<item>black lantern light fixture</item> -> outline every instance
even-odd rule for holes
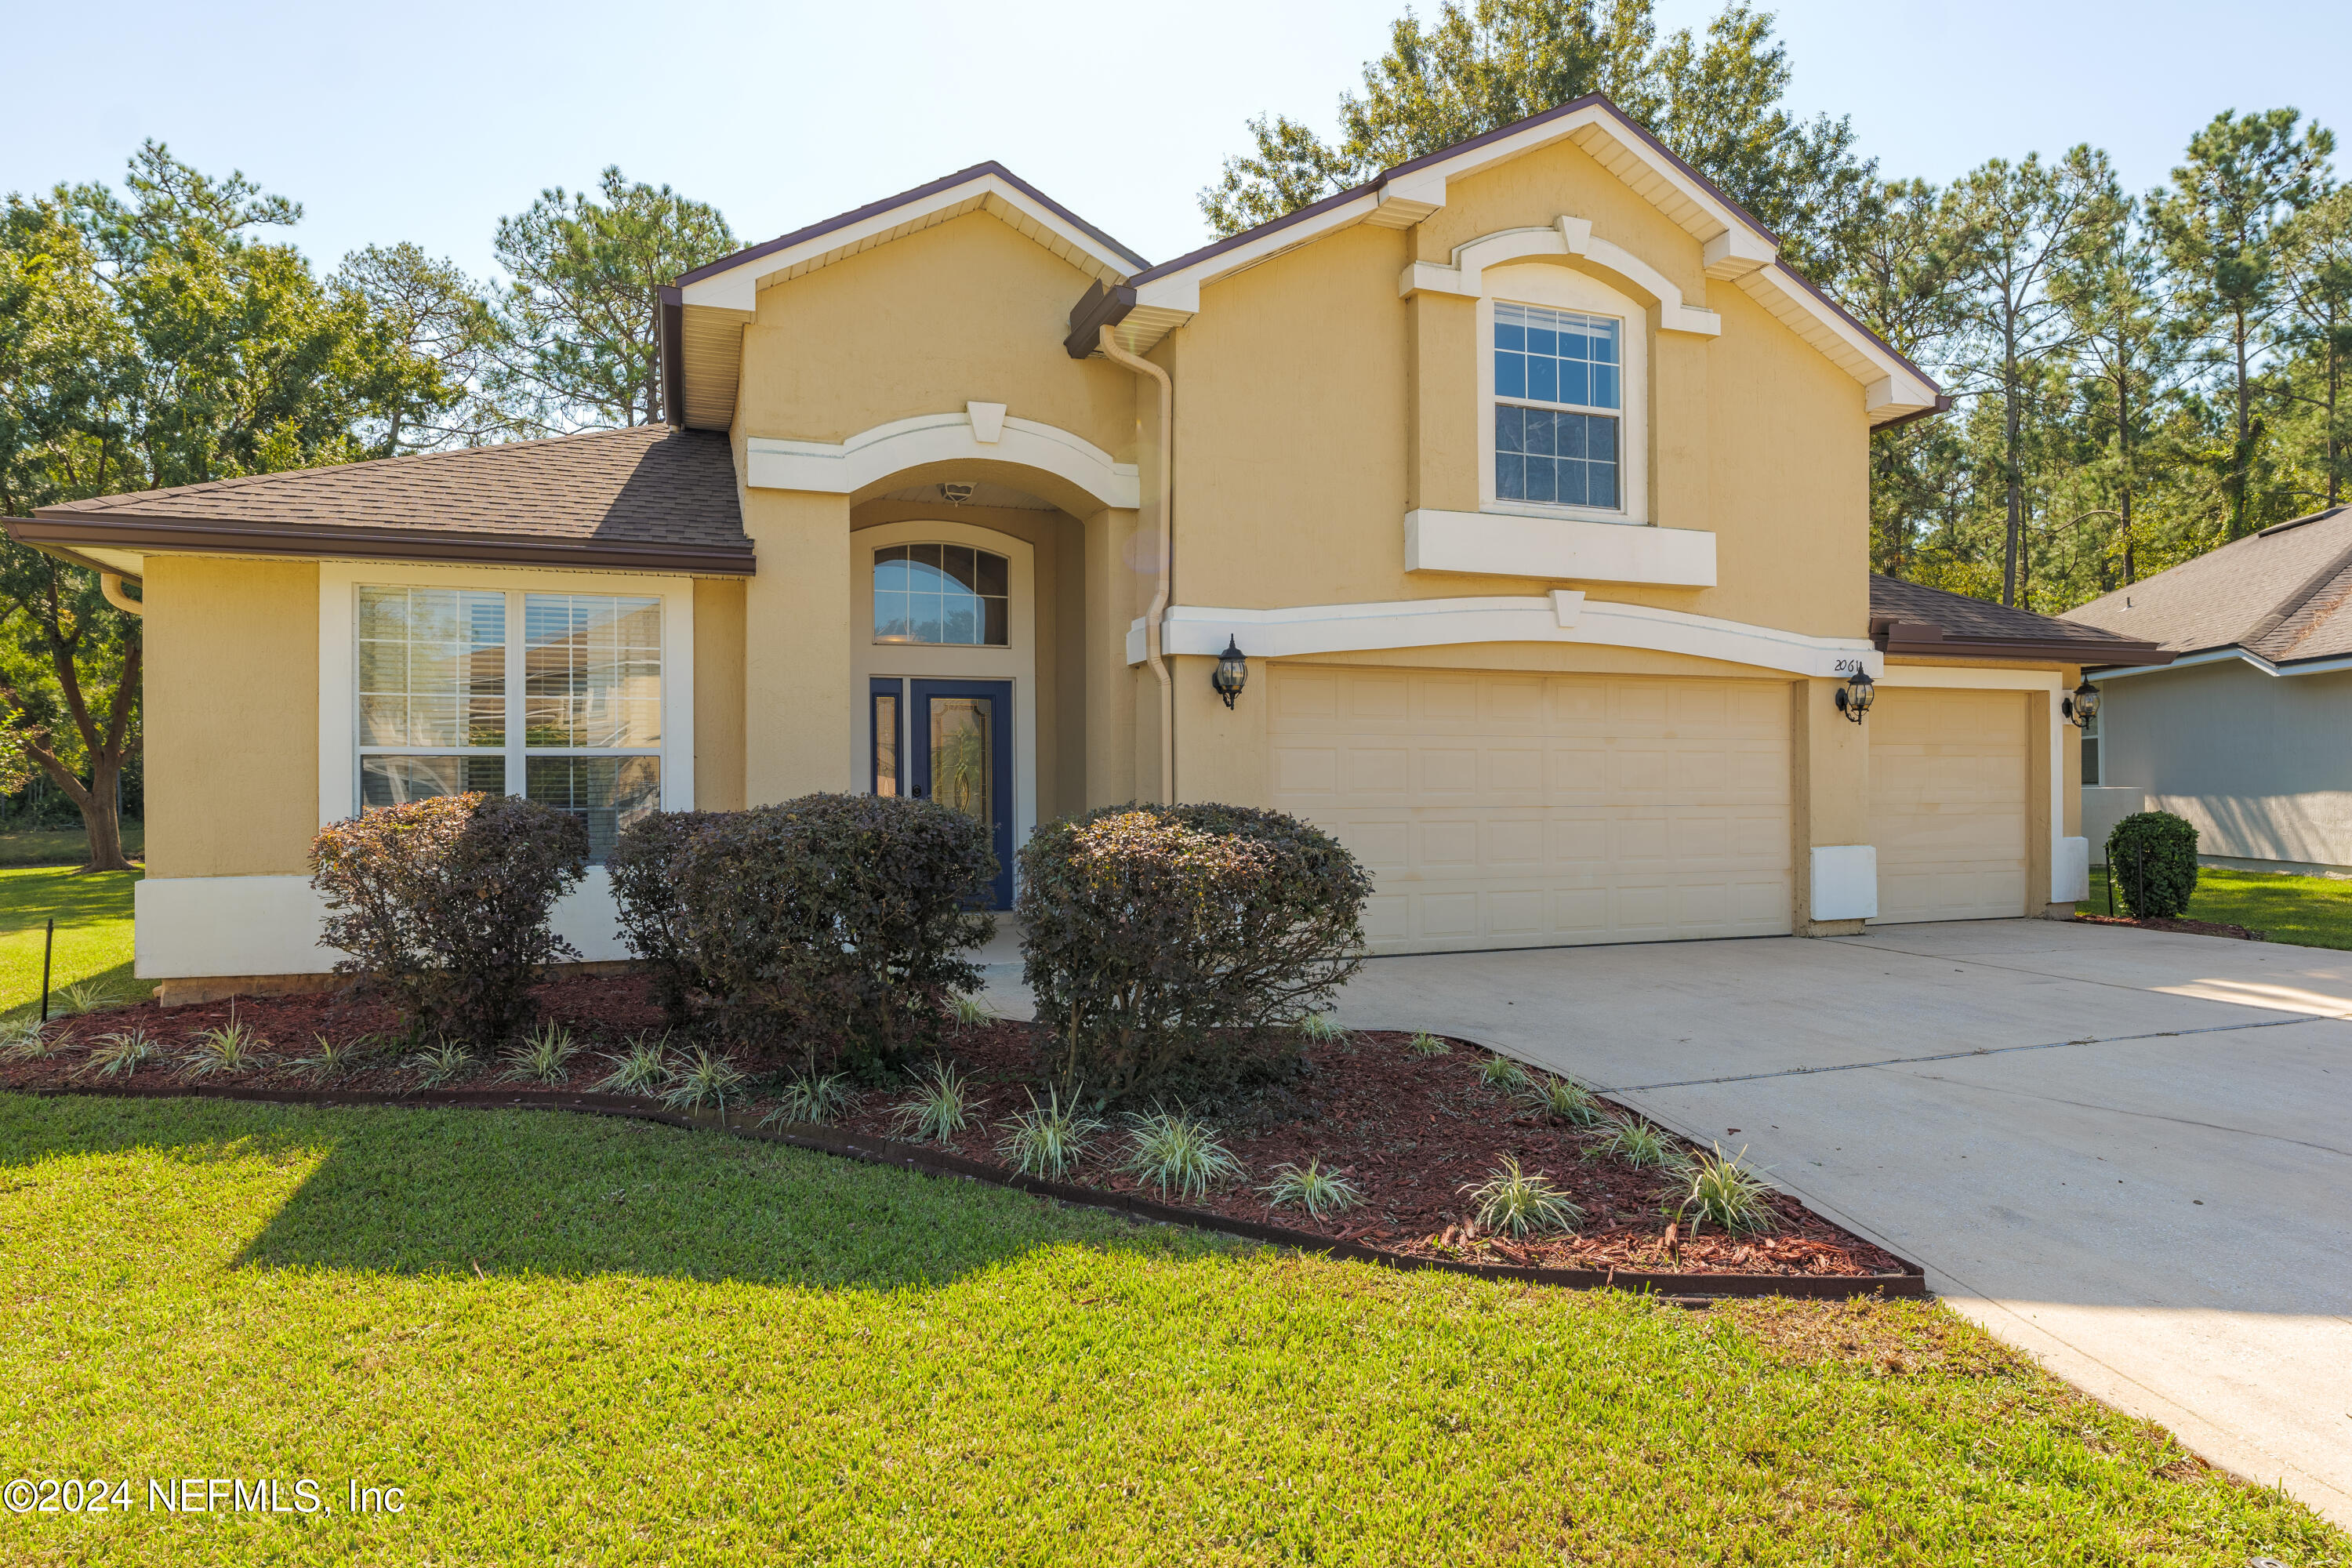
[[[1246,660],[1234,637],[1229,633],[1228,647],[1220,656],[1212,678],[1213,686],[1229,710],[1234,707],[1236,698],[1244,689],[1248,674]]]
[[[2086,729],[2095,717],[2101,699],[2100,690],[2086,679],[2069,696],[2062,700],[2062,711],[2067,719],[2080,728]]]
[[[1834,694],[1834,701],[1838,710],[1849,720],[1859,724],[1871,707],[1874,693],[1874,683],[1864,670],[1857,668]]]

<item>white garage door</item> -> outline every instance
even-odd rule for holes
[[[1779,682],[1275,666],[1271,687],[1275,805],[1335,832],[1377,878],[1366,928],[1377,951],[1424,951],[1784,933],[1790,929],[1789,689]]]
[[[1870,733],[1870,838],[1876,850],[1880,922],[2015,917],[2026,912],[2027,745],[2025,704],[2020,693],[1880,688],[1865,722]]]

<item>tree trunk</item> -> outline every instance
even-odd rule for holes
[[[88,861],[77,874],[136,870],[123,851],[117,785],[121,765],[120,758],[94,760],[91,781],[87,785],[46,746],[32,746],[27,750],[52,783],[73,802],[83,818],[89,848]]]

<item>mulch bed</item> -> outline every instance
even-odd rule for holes
[[[1455,1041],[1444,1055],[1416,1055],[1404,1033],[1370,1031],[1307,1046],[1294,1068],[1197,1105],[1248,1173],[1247,1178],[1197,1198],[1170,1200],[1241,1222],[1278,1226],[1411,1258],[1557,1269],[1852,1279],[1906,1272],[1904,1261],[1775,1193],[1769,1233],[1745,1238],[1672,1224],[1660,1208],[1665,1183],[1657,1170],[1634,1170],[1593,1151],[1599,1135],[1543,1119],[1480,1079],[1489,1052]],[[397,1036],[397,1018],[383,1005],[334,993],[252,998],[163,1011],[150,1002],[53,1023],[51,1056],[0,1065],[0,1089],[32,1090],[112,1085],[150,1091],[176,1081],[172,1064],[152,1065],[123,1079],[100,1079],[88,1070],[88,1050],[101,1036],[142,1027],[170,1054],[235,1016],[269,1044],[269,1064],[253,1074],[204,1079],[207,1086],[270,1090],[324,1089],[293,1064],[321,1037],[342,1044]],[[573,1030],[584,1047],[563,1084],[509,1085],[499,1063],[436,1086],[445,1090],[500,1089],[520,1100],[587,1093],[610,1069],[604,1057],[627,1037],[662,1026],[635,976],[563,978],[540,989],[544,1014]],[[946,1055],[969,1079],[975,1124],[940,1150],[1009,1174],[995,1148],[997,1124],[1026,1105],[1038,1078],[1037,1031],[1025,1023],[1002,1022],[951,1032]],[[1584,1211],[1577,1234],[1517,1242],[1476,1233],[1462,1187],[1483,1179],[1507,1154],[1546,1175]],[[1280,1165],[1312,1161],[1350,1180],[1364,1195],[1362,1206],[1318,1220],[1296,1208],[1275,1208],[1259,1189]],[[1153,1198],[1115,1165],[1124,1150],[1116,1115],[1066,1183]],[[866,1089],[832,1131],[875,1140],[895,1134],[894,1113],[910,1091],[903,1085]],[[332,1082],[337,1093],[399,1093],[418,1088],[419,1073],[386,1053]],[[756,1097],[735,1109],[762,1113],[770,1103]],[[1738,1152],[1738,1129],[1726,1129],[1724,1148]]]
[[[2259,942],[2270,940],[2266,932],[2239,924],[2178,918],[2134,918],[2078,913],[2074,917],[2076,922],[2112,926],[2129,926],[2150,930]]]

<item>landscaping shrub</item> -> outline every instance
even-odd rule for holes
[[[1108,1098],[1162,1083],[1180,1067],[1202,1080],[1228,1074],[1243,1052],[1280,1037],[1296,1049],[1295,1023],[1325,1007],[1359,964],[1370,879],[1349,852],[1328,835],[1280,813],[1217,805],[1142,805],[1106,808],[1040,827],[1020,852],[1024,963],[1041,1022],[1055,1040],[1053,1070],[1060,1083]]]
[[[978,989],[982,976],[963,952],[988,940],[993,918],[974,909],[998,869],[986,825],[934,801],[819,794],[773,806],[708,816],[680,840],[669,861],[677,912],[667,918],[680,956],[733,1034],[753,1042],[795,1041],[812,1055],[830,1046],[849,1070],[864,1073],[896,1065],[914,1047],[935,1046],[949,996]]]
[[[2183,818],[2166,812],[2139,812],[2122,818],[2109,834],[2105,847],[2110,882],[2133,918],[2179,918],[2186,910],[2198,885],[2197,829]]]
[[[689,997],[703,984],[686,945],[674,878],[674,862],[680,848],[704,826],[720,819],[721,814],[695,811],[656,812],[644,815],[621,831],[607,862],[622,938],[644,967],[652,998],[664,1010],[673,1026],[682,1026],[690,1021]]]
[[[536,1005],[530,993],[548,964],[580,955],[548,926],[556,900],[585,872],[589,835],[578,816],[517,797],[467,793],[376,809],[323,829],[313,843],[312,886],[326,895],[328,913],[320,943],[349,954],[335,970],[364,976],[401,1005],[415,1039],[438,1035],[467,1045],[500,1046],[532,1022]]]

